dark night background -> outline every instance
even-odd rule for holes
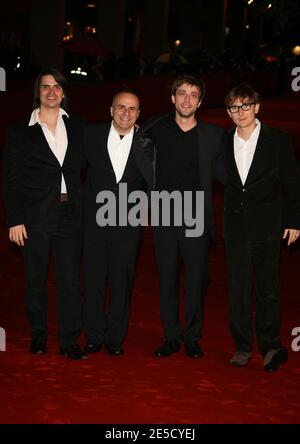
[[[54,66],[64,71],[69,80],[85,82],[101,82],[106,80],[164,74],[173,74],[184,71],[200,74],[214,73],[226,70],[244,71],[267,70],[277,73],[279,90],[285,89],[286,76],[292,65],[298,66],[300,57],[300,38],[300,2],[296,0],[108,0],[65,0],[41,1],[37,0],[12,0],[1,3],[0,30],[0,65],[7,70],[8,88],[11,81],[13,86],[32,78],[41,67]]]
[[[2,149],[6,127],[31,113],[33,80],[42,67],[55,67],[64,72],[69,81],[69,95],[72,113],[81,114],[88,123],[108,121],[112,95],[125,84],[136,91],[141,100],[140,124],[154,114],[166,112],[171,109],[169,84],[177,73],[187,72],[203,76],[208,91],[199,110],[202,120],[224,127],[230,126],[231,122],[224,108],[224,95],[237,83],[244,80],[256,86],[263,98],[259,116],[262,122],[290,133],[293,138],[296,156],[300,160],[299,92],[292,90],[292,68],[300,66],[300,0],[3,0],[0,4],[0,66],[6,70],[6,91],[0,91],[0,182]],[[137,267],[132,299],[132,315],[124,356],[115,360],[105,352],[74,365],[58,355],[55,295],[55,270],[52,262],[47,287],[49,298],[49,353],[35,360],[28,352],[29,334],[23,308],[23,265],[20,250],[9,241],[5,225],[2,198],[0,191],[0,326],[7,330],[7,351],[0,354],[0,424],[57,424],[92,423],[112,425],[117,424],[185,424],[262,424],[299,423],[300,401],[300,354],[291,351],[292,330],[299,325],[300,301],[300,245],[282,248],[280,279],[282,301],[283,341],[290,348],[288,365],[274,375],[268,375],[263,371],[261,357],[256,349],[248,369],[235,371],[229,362],[233,346],[228,327],[228,278],[222,234],[223,190],[220,185],[214,188],[214,204],[216,212],[216,243],[210,253],[210,269],[211,279],[206,299],[206,321],[203,343],[205,358],[197,363],[180,353],[166,361],[154,361],[152,352],[161,339],[159,308],[159,285],[151,231],[146,228]],[[244,438],[243,433],[238,435],[230,430],[231,437]],[[183,302],[184,282],[181,277],[181,297]],[[204,429],[197,429],[200,440]]]

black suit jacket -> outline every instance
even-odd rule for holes
[[[3,167],[4,198],[6,210],[6,219],[8,227],[24,224],[26,228],[37,230],[52,230],[57,228],[60,210],[61,174],[63,173],[66,184],[69,201],[68,205],[72,225],[79,228],[81,221],[82,199],[80,168],[82,163],[83,143],[83,123],[79,118],[63,116],[68,138],[68,145],[62,167],[49,147],[41,127],[38,123],[32,126],[28,126],[29,118],[15,125],[8,130],[4,152]]]
[[[224,158],[228,176],[228,180],[225,190],[224,225],[224,237],[229,240],[240,240],[263,241],[281,238],[283,229],[288,228],[300,229],[300,178],[299,167],[294,155],[290,135],[262,124],[253,160],[244,186],[239,175],[234,156],[234,147],[233,142],[235,129],[229,130],[224,147]]]
[[[224,184],[227,178],[222,157],[222,143],[224,135],[224,130],[221,128],[198,120],[197,128],[198,136],[198,155],[199,167],[200,189],[204,191],[204,231],[210,233],[214,238],[215,232],[215,226],[213,202],[213,182],[216,180]]]
[[[112,164],[109,156],[107,144],[111,123],[101,124],[90,125],[86,127],[85,136],[85,149],[84,151],[87,164],[87,177],[85,190],[84,219],[84,228],[92,234],[102,234],[106,236],[111,227],[99,227],[96,222],[96,213],[102,204],[96,203],[96,197],[99,192],[104,191],[112,191],[118,200],[119,185],[116,183],[116,179]],[[153,168],[150,159],[145,155],[145,151],[142,147],[137,133],[135,131],[130,151],[122,178],[119,183],[127,183],[128,194],[133,191],[142,190],[146,190],[146,185],[151,189],[153,181]],[[118,226],[113,228],[114,232],[118,230]],[[118,215],[116,223],[118,224]]]
[[[197,143],[198,157],[198,164],[200,191],[204,191],[204,229],[205,233],[209,233],[214,237],[215,226],[214,217],[213,200],[212,196],[213,192],[213,182],[217,180],[222,183],[225,183],[226,177],[222,155],[222,147],[224,132],[222,128],[198,120],[197,125],[198,145]],[[175,118],[175,114],[174,111],[166,115],[153,118],[140,129],[140,137],[144,139],[144,145],[148,139],[154,141],[154,188],[156,188],[156,181],[155,172],[159,166],[157,163],[157,145],[156,141],[159,140],[161,132],[172,125]]]

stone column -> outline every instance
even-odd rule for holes
[[[247,8],[245,3],[241,1],[233,0],[228,0],[227,17],[227,25],[230,29],[230,34],[226,38],[226,48],[231,57],[238,57],[242,55],[244,46],[246,29],[245,28],[247,17]]]
[[[31,62],[40,68],[49,67],[54,67],[61,70],[63,66],[63,53],[62,42],[65,18],[65,0],[53,0],[46,2],[42,2],[39,0],[32,0],[31,29]]]
[[[144,21],[144,31],[143,54],[146,57],[157,57],[168,48],[168,28],[169,0],[145,0]]]
[[[123,55],[124,40],[124,36],[126,15],[126,0],[101,0],[98,4],[98,16],[97,33],[101,42],[110,50],[114,51],[117,56]]]
[[[179,28],[179,32],[183,48],[206,49],[211,53],[217,55],[222,51],[223,47],[224,19],[224,0],[215,0],[211,1],[207,0],[191,0],[187,1],[177,1],[177,17]]]

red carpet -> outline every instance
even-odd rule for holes
[[[228,361],[234,350],[227,326],[227,277],[221,231],[222,193],[218,188],[215,193],[217,212],[218,242],[211,252],[211,280],[207,295],[205,331],[201,343],[205,353],[204,358],[193,360],[186,357],[183,350],[169,358],[159,359],[152,355],[153,350],[160,344],[162,337],[159,318],[158,283],[150,229],[145,230],[145,237],[138,264],[132,303],[132,317],[129,331],[125,344],[125,355],[121,357],[111,357],[104,351],[91,356],[86,361],[74,362],[59,356],[57,349],[55,310],[55,285],[52,267],[49,276],[49,324],[50,328],[48,354],[34,357],[27,352],[29,342],[28,329],[23,307],[22,261],[18,249],[8,243],[7,234],[1,219],[0,239],[1,245],[0,270],[0,326],[6,329],[7,339],[7,352],[0,352],[0,423],[71,423],[147,423],[191,424],[210,423],[300,423],[300,354],[291,350],[291,330],[300,325],[300,246],[289,249],[283,248],[281,266],[282,324],[282,337],[289,350],[289,362],[277,372],[270,374],[263,371],[261,358],[256,350],[250,364],[245,368],[233,368]],[[264,107],[267,118],[275,126],[290,128],[299,144],[300,138],[298,131],[299,101],[299,97],[279,101],[269,100]],[[204,119],[227,126],[228,121],[224,119],[224,110],[205,110]]]

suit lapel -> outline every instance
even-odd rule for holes
[[[51,162],[59,165],[59,163],[56,157],[50,147],[46,139],[40,124],[36,123],[35,125],[31,126],[28,127],[29,131],[30,131],[32,140],[35,146],[36,146],[40,147],[41,151],[41,155],[43,152],[48,158]]]
[[[246,179],[245,186],[254,181],[255,177],[259,170],[267,161],[266,157],[267,155],[267,151],[265,148],[268,140],[268,136],[266,127],[263,125],[261,125],[260,133],[258,138],[256,147],[252,162]]]
[[[228,142],[227,146],[228,152],[227,158],[228,162],[228,169],[232,174],[233,179],[241,186],[243,185],[241,179],[237,166],[234,153],[234,136],[235,130],[231,129],[228,138]]]
[[[107,164],[109,168],[113,173],[114,180],[116,183],[116,177],[115,173],[108,150],[108,139],[110,131],[111,125],[111,123],[107,123],[106,125],[105,123],[104,129],[101,135],[100,134],[101,139],[99,141],[99,145],[103,146],[103,151],[104,159]],[[100,151],[99,153],[99,161],[100,159]],[[98,141],[96,141],[96,144],[98,144]]]
[[[209,145],[209,138],[204,126],[199,120],[197,126],[198,148],[198,165],[199,169],[200,189],[205,190],[208,188],[211,181],[211,160],[209,156],[210,151],[205,148]]]
[[[128,174],[129,176],[130,167],[132,163],[133,157],[136,161],[137,143],[137,139],[135,131],[134,132],[132,142],[129,153],[126,163],[123,173],[122,178],[121,176],[120,182],[124,181],[128,181],[129,179]]]
[[[40,124],[36,123],[35,125],[29,127],[31,131],[33,140],[36,144],[40,145],[43,151],[48,154],[49,158],[54,162],[60,166],[60,163],[51,149],[46,139],[43,131]],[[64,115],[63,118],[65,125],[68,139],[68,143],[64,159],[63,164],[67,163],[68,159],[72,154],[72,147],[76,146],[76,131],[73,131],[73,123],[72,119]]]
[[[63,120],[65,125],[68,141],[67,147],[63,163],[63,165],[65,165],[70,157],[72,153],[72,151],[76,145],[76,141],[75,139],[76,135],[76,131],[73,131],[73,127],[74,123],[72,119],[67,117],[66,115],[63,115]]]

